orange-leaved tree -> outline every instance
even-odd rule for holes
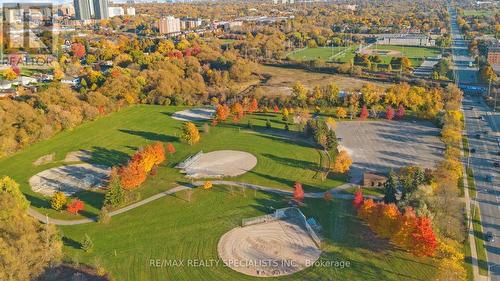
[[[84,209],[84,205],[83,201],[82,201],[78,199],[73,199],[67,206],[67,211],[70,213],[75,215],[79,213],[78,212],[83,210]]]
[[[304,192],[302,186],[303,185],[299,182],[296,182],[294,185],[294,199],[298,201],[302,201],[304,198]]]
[[[146,179],[146,173],[144,168],[142,164],[142,156],[140,153],[136,153],[126,166],[120,168],[118,172],[120,179],[120,183],[123,189],[127,190],[131,190],[135,189],[141,185]]]

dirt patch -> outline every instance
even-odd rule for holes
[[[191,178],[211,178],[234,177],[245,173],[251,170],[257,163],[257,158],[253,155],[247,152],[230,150],[222,150],[206,153],[199,153],[193,158],[187,160],[177,166],[184,173]]]
[[[271,76],[268,80],[262,83],[259,87],[267,95],[277,96],[278,95],[291,95],[293,86],[297,81],[305,85],[308,89],[312,90],[316,86],[326,86],[334,82],[342,91],[358,91],[365,84],[370,83],[364,80],[340,75],[319,73],[310,72],[300,69],[283,68],[279,67],[263,66],[261,70],[263,74]],[[381,87],[385,89],[393,85],[389,83],[372,82],[371,83]]]
[[[45,155],[39,158],[33,162],[33,165],[38,166],[47,164],[53,162],[55,158],[55,153],[50,153],[52,154]]]
[[[313,265],[321,255],[321,251],[310,237],[306,230],[301,225],[284,220],[275,221],[247,226],[234,228],[222,236],[218,244],[218,252],[220,257],[226,265],[234,270],[247,275],[262,277],[282,276],[292,274]]]
[[[392,57],[401,57],[402,55],[403,54],[399,51],[392,50],[368,49],[363,49],[361,52],[362,54],[371,55],[389,56]]]
[[[66,156],[64,160],[64,162],[68,163],[73,162],[86,162],[90,161],[92,157],[92,152],[90,151],[84,150],[81,150],[77,151],[69,152]]]
[[[103,186],[109,177],[110,169],[107,167],[99,165],[83,164],[79,164],[77,165],[73,165],[63,166],[46,170],[39,173],[30,178],[29,181],[32,190],[47,196],[51,196],[58,191],[64,192],[68,197],[75,193],[87,190],[99,189]]]
[[[194,108],[176,112],[172,115],[172,118],[177,120],[184,121],[201,121],[213,119],[212,118],[215,112],[215,109],[211,108]]]

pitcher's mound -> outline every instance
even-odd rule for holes
[[[64,193],[68,196],[78,192],[97,188],[101,188],[109,176],[110,170],[108,167],[98,165],[84,164],[79,164],[77,165],[62,166],[40,172],[29,179],[30,185],[33,191],[41,193],[47,196],[51,196],[56,192],[60,191]]]
[[[257,164],[257,158],[253,155],[247,152],[230,150],[222,150],[206,153],[199,153],[179,164],[177,167],[190,178],[213,178],[232,177],[240,175],[249,171]]]
[[[297,224],[284,220],[275,221],[247,226],[234,228],[222,236],[218,244],[218,252],[220,257],[226,265],[234,270],[247,275],[262,277],[273,277],[287,275],[300,271],[314,264],[320,257],[321,251],[313,241],[304,228]]]
[[[215,112],[216,111],[212,108],[196,108],[192,109],[188,109],[181,111],[179,111],[173,114],[171,118],[182,121],[197,121],[210,120],[213,116]]]

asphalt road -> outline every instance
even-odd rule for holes
[[[471,154],[469,165],[473,170],[478,191],[476,200],[479,204],[481,212],[481,217],[484,233],[491,232],[496,236],[494,242],[486,242],[486,247],[491,280],[500,281],[500,238],[499,234],[500,224],[500,168],[494,166],[494,162],[500,162],[500,156],[496,153],[500,153],[500,118],[498,114],[495,115],[479,96],[468,93],[464,90],[466,94],[462,104],[464,111],[467,135],[468,135],[470,149],[474,149],[477,151]],[[453,60],[454,58],[456,77],[460,84],[469,83],[476,83],[477,79],[477,69],[469,66],[469,62],[472,61],[467,48],[467,42],[461,38],[461,34],[456,23],[456,19],[452,13]],[[493,177],[492,181],[487,180],[488,175]]]

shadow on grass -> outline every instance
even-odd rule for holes
[[[70,247],[74,249],[81,249],[82,244],[79,242],[68,237],[64,236],[63,235],[62,240],[63,244],[66,246]]]
[[[170,142],[178,141],[177,137],[170,136],[162,134],[158,134],[153,132],[139,131],[133,130],[119,129],[119,131],[133,135],[139,136],[151,141]]]
[[[125,164],[129,160],[130,156],[124,152],[113,149],[106,149],[108,148],[94,146],[92,149],[92,157],[91,162],[95,164],[103,165],[109,167],[121,165]]]

